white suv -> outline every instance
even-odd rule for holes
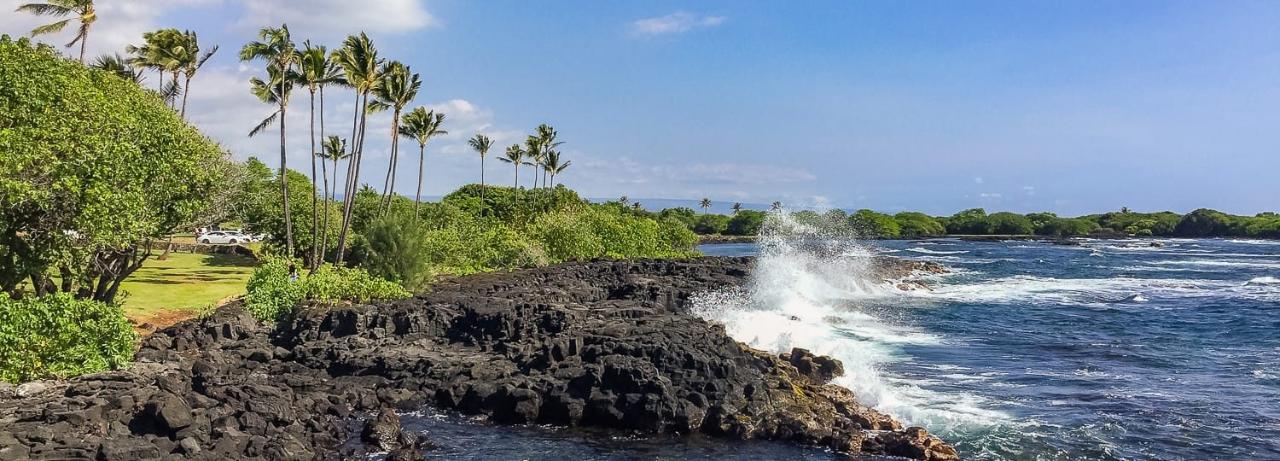
[[[202,244],[233,244],[248,243],[252,241],[251,237],[236,231],[211,231],[198,236],[197,241]]]

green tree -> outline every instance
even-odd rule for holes
[[[727,230],[730,218],[724,215],[710,214],[703,214],[698,217],[692,229],[695,233],[704,235],[721,234]]]
[[[985,210],[981,208],[975,208],[962,211],[951,216],[947,224],[947,232],[953,234],[985,235],[991,233],[992,229]]]
[[[372,107],[379,109],[391,109],[393,113],[391,131],[392,135],[391,144],[391,154],[388,163],[388,170],[384,184],[384,213],[390,206],[391,198],[394,193],[396,167],[398,162],[399,128],[401,115],[404,107],[410,103],[416,96],[421,86],[420,74],[412,73],[410,67],[398,61],[391,61],[383,66],[380,72],[380,79],[373,89],[376,100]]]
[[[988,225],[991,233],[1003,235],[1029,235],[1034,233],[1035,228],[1031,221],[1027,217],[1015,213],[1005,212],[992,213],[987,217]]]
[[[347,85],[353,88],[355,95],[355,106],[353,117],[351,144],[352,153],[349,159],[344,191],[344,200],[342,226],[339,233],[338,248],[345,250],[348,236],[352,223],[353,203],[359,183],[359,179],[368,106],[368,95],[380,80],[379,72],[382,62],[371,40],[363,32],[358,36],[348,36],[342,48],[334,52],[332,58],[342,68]],[[344,258],[344,252],[340,251],[335,260],[340,266]]]
[[[734,202],[731,207],[732,212],[735,216],[736,215],[742,210],[742,204],[738,202]]]
[[[894,215],[894,220],[898,225],[900,237],[909,238],[916,238],[941,236],[946,234],[946,226],[936,219],[923,213],[917,212],[901,212]]]
[[[0,156],[0,269],[0,289],[15,299],[33,291],[35,295],[63,292],[110,303],[115,299],[121,283],[151,255],[151,244],[203,213],[222,180],[211,166],[227,160],[217,145],[186,124],[147,91],[108,72],[95,70],[60,58],[48,47],[33,48],[28,40],[10,41],[6,36],[0,42]]]
[[[420,158],[417,185],[417,191],[414,198],[415,206],[415,216],[417,216],[418,205],[421,201],[421,193],[425,164],[425,148],[429,140],[434,137],[448,134],[447,130],[442,130],[445,114],[427,110],[421,106],[409,112],[404,118],[400,131],[400,135],[416,140],[420,147]]]
[[[743,236],[758,235],[762,227],[766,215],[764,212],[752,210],[742,210],[734,215],[728,222],[724,233],[730,235],[738,235]]]
[[[849,216],[848,223],[856,235],[867,238],[896,238],[901,236],[901,226],[897,220],[892,216],[867,209],[862,209],[856,211],[853,215]]]
[[[507,147],[504,153],[504,156],[499,158],[500,162],[512,164],[514,168],[514,182],[513,187],[519,187],[518,177],[519,167],[526,154],[519,144],[514,144]]]
[[[182,70],[178,55],[186,38],[179,30],[171,28],[143,33],[144,44],[139,46],[128,45],[125,50],[133,55],[129,60],[131,64],[140,69],[152,69],[158,73],[158,84],[157,91],[163,100],[172,105],[181,89],[180,85],[177,81],[177,76]],[[164,78],[166,73],[174,75],[166,86]]]
[[[1224,213],[1215,210],[1202,208],[1193,211],[1182,217],[1174,230],[1174,234],[1180,237],[1198,237],[1221,236],[1226,235],[1231,223],[1230,217]]]
[[[711,199],[703,197],[699,203],[699,207],[702,208],[704,214],[708,213],[707,212],[712,204]]]
[[[30,13],[41,16],[52,16],[60,18],[70,16],[74,17],[60,20],[36,28],[31,31],[31,35],[35,36],[60,32],[74,19],[80,23],[74,38],[64,46],[69,48],[80,43],[79,60],[83,65],[85,57],[85,48],[90,29],[97,18],[93,0],[50,0],[46,3],[28,3],[20,5],[15,11]]]
[[[264,28],[259,31],[260,41],[251,42],[243,46],[239,55],[241,61],[251,61],[261,59],[267,62],[268,82],[255,77],[250,80],[252,91],[262,102],[276,105],[278,109],[250,132],[250,136],[256,135],[278,118],[279,124],[280,164],[278,175],[281,189],[281,200],[285,222],[284,229],[288,256],[294,255],[294,238],[292,225],[287,181],[286,126],[286,112],[293,83],[298,80],[292,69],[298,55],[286,24],[278,28]]]
[[[536,164],[535,175],[541,170],[542,176],[542,183],[545,188],[548,171],[546,167],[549,153],[565,143],[558,141],[558,132],[549,124],[543,123],[535,128],[535,133],[538,156]]]

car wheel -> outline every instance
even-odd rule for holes
[[[236,239],[231,239],[230,241],[229,239],[229,244],[233,244],[233,245],[238,243]]]
[[[199,241],[201,242],[199,243],[204,244],[210,244],[210,241],[207,239],[203,239]]]

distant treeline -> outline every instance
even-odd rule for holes
[[[932,216],[918,212],[883,213],[865,209],[850,214],[842,210],[819,212],[805,210],[791,213],[792,219],[800,223],[816,226],[834,233],[845,233],[863,238],[913,238],[955,235],[1036,235],[1050,237],[1100,236],[1109,237],[1133,236],[1180,237],[1225,237],[1280,238],[1280,213],[1266,212],[1251,216],[1232,215],[1209,209],[1199,209],[1183,215],[1172,212],[1139,213],[1128,210],[1076,217],[1061,217],[1049,212],[1022,214],[1007,212],[987,213],[983,208],[973,208],[948,216]],[[697,234],[712,234],[746,236],[758,234],[768,213],[762,211],[742,210],[728,215],[701,213],[686,207],[666,209],[656,213],[633,208],[633,212],[664,220],[668,218],[680,221]]]

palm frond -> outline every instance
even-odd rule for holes
[[[60,32],[72,20],[70,19],[63,20],[37,27],[33,29],[30,34],[34,36]]]
[[[73,12],[70,8],[61,5],[44,3],[27,3],[19,6],[15,11],[29,13],[37,15],[43,15],[62,16],[70,14]]]
[[[262,121],[249,132],[249,137],[253,137],[259,134],[274,124],[280,114],[280,110],[276,110]]]

